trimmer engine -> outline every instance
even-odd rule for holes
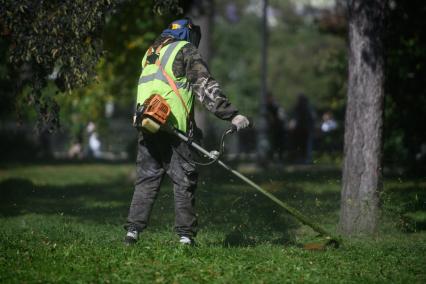
[[[151,133],[156,133],[160,129],[161,125],[165,124],[169,115],[171,111],[170,107],[167,102],[162,96],[157,94],[153,94],[147,99],[146,99],[142,105],[138,104],[134,120],[134,126],[137,128],[141,128]]]

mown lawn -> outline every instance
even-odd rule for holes
[[[78,283],[96,282],[109,283],[291,283],[297,282],[320,283],[426,283],[426,237],[424,217],[426,210],[426,180],[391,178],[385,180],[385,190],[382,197],[383,218],[380,233],[373,239],[358,239],[346,240],[341,248],[322,251],[309,251],[302,248],[303,243],[315,239],[315,233],[289,216],[271,202],[224,171],[213,167],[203,170],[199,184],[197,205],[200,225],[197,248],[180,247],[173,231],[173,198],[170,184],[165,181],[153,212],[150,226],[136,246],[128,248],[122,244],[124,233],[123,227],[132,193],[132,174],[135,166],[128,164],[51,164],[42,165],[4,166],[0,168],[0,283],[46,283],[55,282]],[[339,207],[340,173],[336,170],[320,168],[271,170],[263,173],[249,174],[256,182],[313,218],[331,232],[335,232]]]

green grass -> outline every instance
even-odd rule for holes
[[[386,179],[382,201],[383,213],[380,232],[375,238],[346,240],[341,248],[322,251],[308,251],[301,248],[302,244],[315,238],[315,233],[306,226],[302,226],[270,201],[222,170],[211,167],[203,170],[199,184],[197,204],[200,227],[197,247],[189,248],[179,246],[173,230],[173,197],[170,183],[165,182],[153,212],[150,225],[136,246],[128,248],[122,245],[124,233],[122,225],[125,221],[132,192],[133,165],[76,164],[55,164],[5,167],[0,169],[0,283],[21,283],[48,282],[83,283],[91,282],[114,283],[301,283],[426,283],[426,234],[424,230],[426,206],[426,181],[416,179]],[[287,170],[248,175],[265,188],[309,216],[313,217],[328,230],[335,232],[338,219],[340,192],[340,174],[337,170],[317,168]]]

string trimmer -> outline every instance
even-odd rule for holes
[[[239,172],[233,169],[222,161],[220,158],[223,153],[224,145],[224,140],[227,135],[234,133],[238,129],[234,126],[224,132],[221,140],[220,151],[215,150],[208,151],[196,143],[181,132],[167,124],[166,120],[170,112],[170,109],[166,101],[159,95],[153,95],[145,102],[143,106],[139,106],[135,118],[136,125],[151,133],[155,133],[161,130],[172,134],[188,144],[211,161],[205,164],[206,166],[216,162],[225,169],[277,204],[303,224],[308,226],[318,233],[324,240],[320,243],[312,243],[303,245],[307,249],[318,250],[330,246],[338,247],[341,242],[340,238],[335,237],[329,232],[296,209],[279,199]]]

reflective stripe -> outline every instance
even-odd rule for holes
[[[140,77],[138,83],[139,85],[145,83],[147,83],[155,79],[159,80],[167,84],[168,84],[168,82],[167,80],[161,71],[162,70],[159,70],[155,73]],[[188,86],[188,82],[177,82],[175,81],[176,86],[179,88],[185,88]]]
[[[146,83],[155,79],[156,75],[155,72],[154,74],[150,74],[145,76],[140,77],[138,83],[139,85],[145,83]]]
[[[180,42],[181,41],[176,41],[166,46],[166,50],[163,56],[162,56],[160,64],[165,68],[165,66],[167,63],[173,51]]]
[[[162,81],[166,83],[168,83],[166,78],[165,77],[162,73],[160,69],[156,72],[157,73],[147,75],[139,78],[138,84],[140,85],[141,84],[146,83],[152,80],[157,79]],[[181,41],[176,41],[166,46],[166,50],[163,56],[162,56],[160,64],[165,68],[165,66],[170,58],[171,55],[173,51],[180,42]],[[188,85],[185,81],[185,83],[179,82],[175,82],[178,88],[184,88]],[[143,71],[143,67],[142,70],[141,75]]]

